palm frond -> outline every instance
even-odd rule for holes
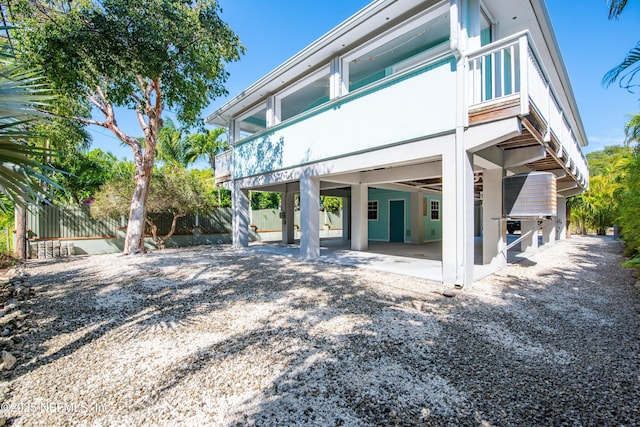
[[[0,67],[0,123],[4,123],[28,119],[32,119],[43,114],[40,110],[46,108],[48,102],[51,98],[46,87],[42,82],[38,74],[19,65],[5,64]]]
[[[23,145],[7,139],[0,132],[0,192],[4,193],[9,199],[18,204],[35,204],[39,202],[46,202],[42,184],[61,189],[59,185],[50,179],[44,172],[63,172],[45,164],[43,159],[57,155],[51,150]]]
[[[617,66],[607,72],[603,78],[602,83],[607,87],[619,80],[621,87],[631,88],[631,83],[636,74],[640,71],[640,42],[636,46],[629,51],[623,61]]]
[[[609,19],[615,19],[619,18],[619,17],[626,5],[628,0],[610,0],[609,15]]]
[[[628,144],[634,142],[640,142],[640,114],[635,114],[637,115],[632,116],[629,120],[625,125],[624,129],[626,138],[625,143]]]
[[[39,201],[44,201],[42,183],[52,186],[58,186],[43,173],[54,169],[46,165],[48,159],[56,154],[50,150],[28,145],[28,140],[35,135],[29,130],[32,125],[42,120],[46,115],[39,110],[46,108],[49,98],[48,91],[37,73],[18,64],[13,60],[0,60],[0,191],[16,204],[33,204]]]

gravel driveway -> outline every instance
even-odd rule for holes
[[[16,348],[17,366],[5,375],[0,416],[17,425],[206,425],[225,426],[248,425],[453,425],[503,426],[542,425],[639,425],[640,421],[640,296],[632,271],[619,269],[621,244],[608,238],[574,237],[482,281],[453,298],[443,297],[441,285],[408,277],[255,253],[208,247],[161,251],[138,257],[111,255],[77,257],[58,262],[31,262],[26,271],[35,295],[21,306],[29,314],[28,331]]]

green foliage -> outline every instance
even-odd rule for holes
[[[227,130],[223,128],[216,128],[214,129],[208,129],[200,133],[190,135],[186,138],[184,146],[184,155],[188,165],[189,164],[193,163],[197,160],[204,157],[209,161],[211,168],[215,170],[215,165],[214,160],[216,155],[221,153],[229,148],[227,141],[220,139]]]
[[[617,81],[621,87],[633,92],[633,87],[637,84],[633,82],[640,69],[640,42],[629,51],[621,63],[606,73],[602,80],[604,85],[609,86]],[[626,6],[629,0],[608,0],[609,6],[609,19],[618,19]]]
[[[212,212],[217,206],[217,194],[213,174],[210,170],[187,170],[172,164],[168,164],[154,170],[154,179],[151,184],[150,192],[147,206],[147,212],[149,217],[165,214],[179,215],[190,214],[206,214]],[[128,214],[131,200],[135,185],[133,179],[134,169],[130,162],[120,162],[112,174],[112,178],[101,187],[91,206],[91,214],[96,217],[117,219]]]
[[[634,85],[634,77],[640,70],[640,43],[630,50],[620,64],[607,72],[604,77],[603,82],[608,86],[618,81],[620,87],[630,90]]]
[[[228,189],[218,187],[220,192],[219,207],[231,207],[232,205],[231,191],[227,190]]]
[[[5,55],[0,61],[0,190],[11,202],[21,204],[31,204],[44,200],[41,183],[55,184],[44,174],[52,169],[44,164],[53,153],[49,150],[30,145],[29,141],[36,135],[31,128],[43,122],[46,116],[41,112],[50,98],[46,93],[46,87],[37,73],[20,64],[12,57]]]
[[[568,202],[571,212],[571,219],[578,232],[585,234],[591,229],[600,235],[606,234],[606,230],[616,222],[621,196],[626,184],[625,179],[627,172],[627,166],[632,159],[632,152],[628,147],[612,146],[600,151],[587,154],[591,174],[589,190],[577,196],[570,198]]]
[[[334,213],[339,212],[342,208],[342,198],[338,197],[330,196],[322,196],[321,198],[324,209],[328,212]]]
[[[177,128],[172,120],[169,118],[165,120],[163,127],[159,132],[157,144],[156,159],[163,163],[171,163],[185,167],[187,167],[202,158],[206,158],[213,169],[215,169],[215,165],[214,160],[216,155],[229,148],[226,141],[220,138],[227,129],[221,128],[207,129],[199,133],[189,134],[185,134],[182,130]]]
[[[93,203],[90,206],[91,215],[100,219],[108,218],[117,219],[127,215],[135,187],[135,169],[132,163],[122,161],[115,165],[111,178],[99,188],[99,191],[95,194]]]
[[[252,210],[273,209],[279,209],[281,197],[280,193],[274,192],[257,192],[253,191],[251,195],[250,201]]]
[[[622,265],[623,267],[628,268],[640,268],[640,257],[635,258],[625,261]]]
[[[228,94],[224,86],[228,76],[224,66],[229,62],[238,60],[244,49],[238,38],[219,16],[220,8],[215,0],[83,0],[74,2],[41,0],[15,0],[10,9],[10,21],[21,29],[15,40],[22,59],[27,63],[40,68],[56,90],[75,102],[78,107],[73,118],[81,123],[104,127],[132,149],[136,172],[133,176],[137,188],[130,201],[130,219],[124,246],[124,253],[135,254],[143,252],[143,226],[158,135],[163,125],[163,113],[166,108],[174,112],[179,123],[188,127],[203,124],[199,113],[215,98]],[[128,107],[136,118],[144,135],[144,142],[119,129],[115,111],[118,106]],[[92,109],[103,116],[102,120],[92,117]]]
[[[2,254],[12,254],[13,250],[12,246],[14,222],[14,205],[7,197],[0,193],[0,204],[2,204],[2,208],[0,210],[0,268],[3,268],[1,264],[2,258],[3,260]]]
[[[0,193],[0,203],[2,206],[0,209],[0,229],[13,228],[14,222],[14,204],[4,195]]]
[[[183,135],[181,130],[177,128],[172,120],[169,118],[164,121],[163,127],[160,130],[158,134],[156,150],[156,160],[157,160],[165,164],[174,164],[180,166],[186,167],[187,165],[184,154],[183,141]]]
[[[627,145],[631,143],[640,141],[640,114],[636,114],[631,116],[624,129],[626,137],[626,141],[625,141]]]
[[[636,147],[633,159],[626,168],[625,184],[624,190],[621,194],[621,199],[618,214],[618,218],[621,229],[621,236],[626,244],[626,252],[629,257],[637,258],[640,254],[640,150]]]
[[[640,254],[640,148],[631,149],[630,147],[615,146],[606,148],[602,151],[591,153],[587,156],[592,174],[589,191],[570,199],[572,219],[585,232],[589,229],[595,230],[599,234],[604,234],[606,228],[616,223],[620,226],[620,234],[626,244],[626,254],[634,259],[627,262],[627,266],[637,265]]]
[[[152,234],[155,242],[160,248],[164,248],[168,239],[175,233],[177,219],[189,214],[205,215],[212,212],[217,206],[213,172],[209,170],[193,170],[189,171],[171,162],[159,168],[154,169],[154,179],[151,183],[149,198],[147,202],[147,215],[144,219]],[[135,185],[131,175],[133,168],[122,168],[121,173],[114,173],[113,178],[102,187],[91,207],[91,215],[98,218],[111,218],[116,219],[127,215],[129,209],[130,201]],[[160,237],[157,233],[157,222],[162,214],[170,214],[173,218],[171,229],[166,236]]]
[[[224,84],[228,75],[224,68],[226,63],[237,60],[244,50],[238,38],[220,18],[218,4],[212,0],[191,1],[177,0],[117,0],[64,2],[59,1],[17,0],[11,4],[11,21],[23,29],[16,37],[21,51],[28,62],[40,66],[58,89],[83,102],[87,102],[87,95],[93,94],[96,87],[101,87],[108,103],[133,109],[144,107],[146,96],[151,81],[160,81],[163,103],[175,113],[179,121],[189,125],[199,122],[201,110],[213,99],[226,94]]]
[[[101,186],[111,179],[114,169],[118,163],[116,157],[110,153],[106,153],[99,149],[95,149],[87,152],[74,150],[55,160],[54,165],[57,169],[65,171],[66,173],[57,173],[51,178],[64,190],[55,190],[51,199],[59,201],[65,204],[81,204],[90,200],[97,193]]]

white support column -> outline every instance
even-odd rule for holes
[[[521,220],[521,231],[522,235],[531,232],[528,237],[525,237],[521,242],[521,252],[536,252],[538,249],[538,243],[539,227],[537,218],[532,220]]]
[[[343,205],[342,214],[342,241],[346,244],[349,240],[349,233],[350,221],[351,207],[350,198],[344,197],[342,200],[342,207]]]
[[[488,169],[483,171],[483,200],[482,204],[483,232],[482,236],[483,260],[483,264],[490,264],[500,268],[506,266],[507,262],[503,249],[506,245],[506,221],[502,217],[502,187],[503,169]]]
[[[548,245],[553,245],[556,240],[556,218],[554,217],[544,221],[542,225],[542,242],[543,246]]]
[[[445,284],[461,287],[473,283],[474,255],[474,189],[473,156],[468,154],[465,148],[465,127],[468,122],[467,91],[467,69],[462,54],[457,62],[456,83],[456,128],[455,143],[442,148],[442,181],[443,185],[442,196],[442,277]],[[452,2],[452,14],[457,16],[460,29],[457,40],[452,40],[452,49],[464,52],[469,48],[468,39],[473,37],[474,32],[478,33],[477,42],[479,43],[479,27],[480,13],[479,0],[461,0]],[[470,22],[465,18],[471,18]]]
[[[293,244],[295,237],[295,227],[294,229],[295,216],[294,205],[295,193],[287,188],[283,194],[282,192],[282,210],[283,214],[282,221],[282,242],[285,244]]]
[[[320,256],[319,222],[320,220],[319,212],[320,206],[320,182],[319,178],[306,175],[302,175],[300,182],[300,204],[301,210],[300,223],[301,233],[300,246],[301,256],[305,259],[314,259]]]
[[[365,185],[358,184],[351,186],[351,210],[352,214],[351,241],[351,249],[357,251],[363,251],[368,249],[368,187]]]
[[[423,240],[424,229],[423,208],[423,204],[424,196],[422,192],[410,193],[410,216],[411,244],[420,244]]]
[[[234,183],[233,193],[232,222],[232,229],[233,247],[239,249],[248,247],[249,221],[249,203],[248,192],[245,190],[240,188],[238,184]]]
[[[557,227],[556,236],[557,240],[566,240],[567,236],[567,227],[566,212],[567,214],[566,197],[558,195],[557,198]]]
[[[464,131],[460,129],[456,135],[458,148],[452,145],[443,152],[442,166],[443,182],[442,220],[443,230],[442,248],[443,282],[450,285],[463,286],[473,283],[474,251],[473,221],[474,211],[473,169],[470,157],[464,150],[460,133]]]

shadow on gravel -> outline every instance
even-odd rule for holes
[[[33,341],[38,357],[15,371],[18,376],[57,361],[98,340],[114,343],[141,340],[160,329],[173,329],[179,334],[192,330],[224,334],[221,339],[178,358],[152,380],[141,397],[124,399],[128,416],[142,420],[147,411],[166,404],[166,400],[187,399],[184,388],[198,389],[204,423],[226,426],[239,425],[607,425],[639,422],[640,322],[634,304],[640,304],[628,272],[615,267],[620,262],[618,242],[590,239],[571,244],[570,264],[540,270],[538,276],[525,276],[517,270],[495,278],[497,294],[465,293],[452,300],[435,293],[440,287],[423,281],[422,293],[403,290],[408,282],[422,282],[388,274],[360,275],[359,270],[278,257],[217,252],[208,257],[187,252],[163,255],[110,280],[87,269],[71,267],[63,274],[33,276],[39,294],[35,309],[50,320]],[[63,333],[73,337],[62,348],[49,349],[46,341]],[[225,315],[255,319],[236,329],[219,316]],[[258,311],[270,303],[268,314]]]

